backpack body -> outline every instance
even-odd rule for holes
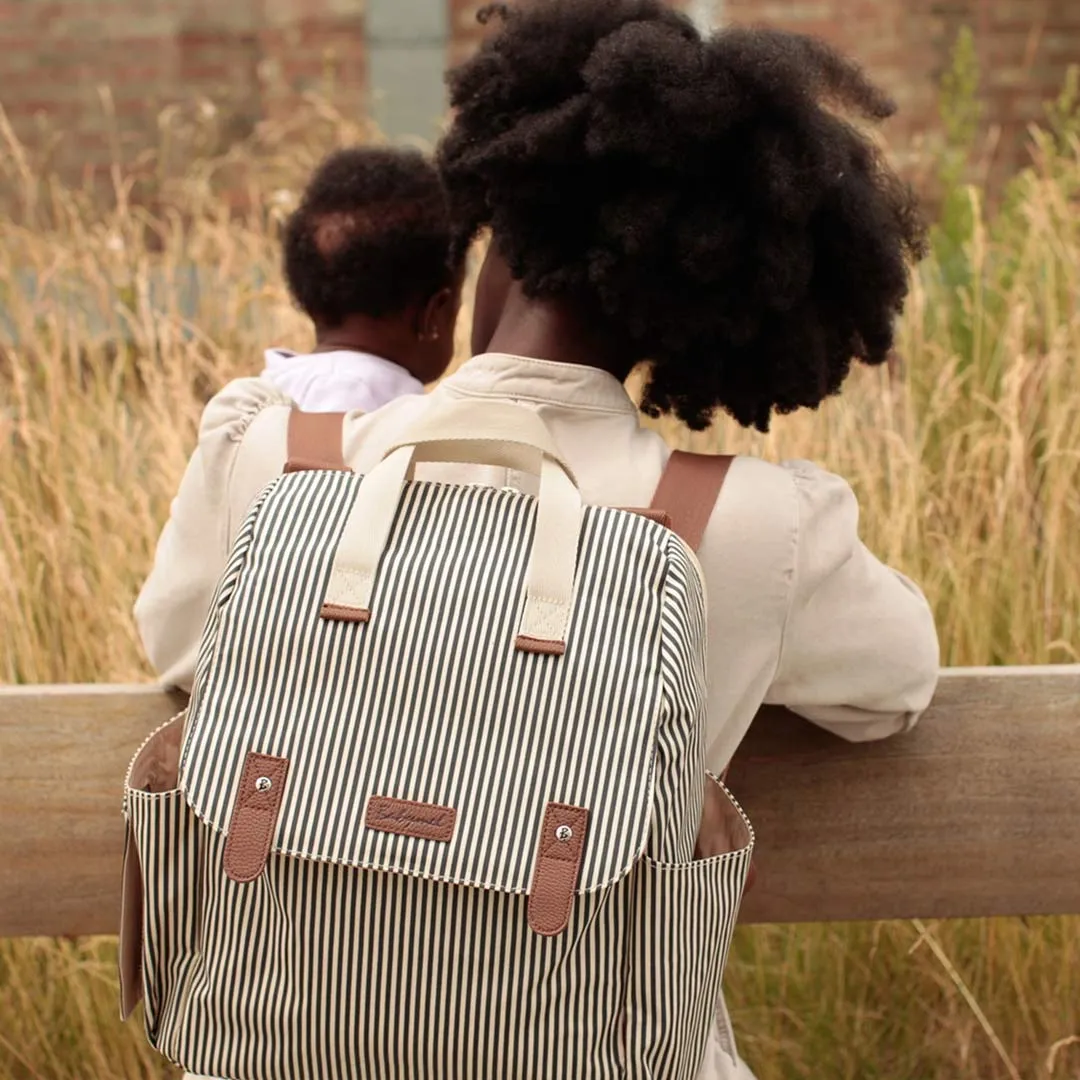
[[[521,634],[522,608],[533,586],[544,499],[490,488],[409,482],[396,499],[362,616],[327,600],[342,572],[342,555],[368,479],[342,471],[301,471],[282,476],[261,493],[243,525],[208,617],[189,709],[150,738],[133,760],[124,792],[129,835],[125,872],[125,1011],[142,995],[149,1041],[189,1072],[233,1080],[551,1080],[617,1078],[694,1080],[701,1062],[750,860],[750,826],[724,792],[733,842],[718,856],[694,858],[706,785],[717,785],[704,768],[705,594],[691,548],[665,526],[633,512],[582,506],[574,546],[572,605],[559,648],[532,645]]]

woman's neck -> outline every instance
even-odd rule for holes
[[[503,353],[598,368],[607,372],[624,381],[633,365],[627,362],[626,351],[605,340],[564,302],[527,298],[516,281],[510,288],[499,319],[486,351]]]

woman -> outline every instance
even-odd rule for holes
[[[371,415],[345,418],[344,457],[358,472],[369,469],[433,400],[486,399],[523,403],[540,413],[589,502],[626,507],[648,506],[670,453],[658,435],[644,429],[622,382],[638,364],[647,364],[642,409],[703,429],[719,408],[764,431],[774,413],[815,406],[839,389],[854,358],[877,365],[886,359],[907,288],[907,262],[922,251],[923,233],[910,195],[841,112],[877,120],[892,107],[855,67],[818,42],[773,32],[730,30],[704,41],[689,21],[657,0],[528,0],[485,12],[498,20],[484,48],[449,79],[456,117],[438,159],[457,224],[459,254],[484,229],[491,230],[491,252],[481,275],[475,314],[474,357],[426,399],[402,399]],[[907,730],[929,703],[937,678],[938,646],[930,610],[916,586],[880,563],[858,540],[858,506],[846,482],[804,462],[778,465],[737,457],[704,534],[700,555],[711,599],[709,766],[724,769],[763,702],[781,703],[844,738],[865,741]],[[148,654],[166,681],[189,685],[203,617],[247,504],[285,462],[289,401],[259,380],[227,387],[206,410],[199,442],[136,612]],[[700,1077],[748,1076],[721,1016]],[[526,478],[505,470],[456,466],[452,478],[527,488]]]

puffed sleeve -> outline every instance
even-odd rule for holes
[[[190,691],[202,631],[219,578],[225,569],[229,552],[248,505],[267,482],[280,473],[283,462],[289,398],[261,379],[240,379],[228,385],[208,403],[201,421],[198,443],[188,465],[157,546],[153,566],[135,604],[134,615],[146,655],[164,683]]]
[[[938,681],[939,645],[931,610],[919,588],[903,575],[880,562],[858,538],[859,513],[855,496],[845,481],[807,462],[787,463],[797,489],[798,525],[795,571],[778,669],[766,701],[782,705],[848,741],[870,741],[910,729],[929,704]]]

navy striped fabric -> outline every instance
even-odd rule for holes
[[[142,867],[145,912],[144,973],[147,1030],[155,1047],[190,1071],[231,1080],[533,1078],[695,1077],[704,1049],[753,845],[749,825],[732,803],[737,849],[710,860],[693,861],[704,789],[705,599],[697,561],[678,537],[640,515],[593,506],[584,510],[573,611],[563,657],[536,655],[514,649],[536,509],[532,497],[481,487],[409,484],[377,576],[369,624],[334,622],[319,614],[337,542],[361,481],[348,473],[310,472],[281,477],[260,497],[246,520],[207,622],[175,789],[126,792],[125,804]],[[568,928],[553,938],[533,933],[525,916],[544,810],[553,801],[590,812],[583,861]],[[250,751],[287,758],[290,771],[266,869],[255,881],[240,885],[224,874],[223,853],[244,761]],[[454,808],[456,829],[446,842],[365,828],[365,807],[373,795]]]

